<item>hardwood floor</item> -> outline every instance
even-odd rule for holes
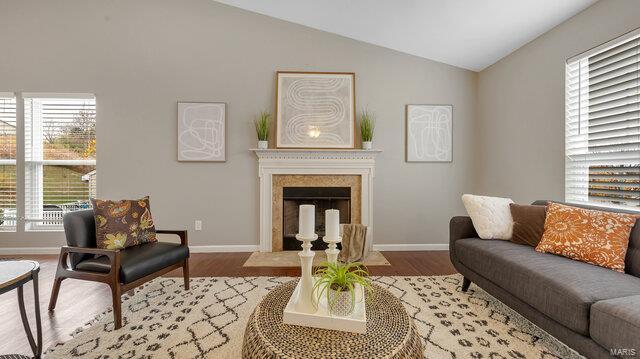
[[[57,263],[57,255],[32,255],[30,256],[0,256],[0,260],[9,258],[32,259],[40,262],[40,303],[42,319],[44,350],[55,343],[69,340],[69,334],[106,309],[111,305],[111,295],[107,285],[68,279],[62,283],[56,311],[48,314],[47,307]],[[251,253],[197,253],[190,256],[190,277],[216,276],[300,276],[300,268],[244,267],[242,266]],[[418,276],[441,275],[456,273],[449,259],[448,251],[416,251],[414,252],[383,252],[392,266],[384,266],[368,267],[372,275],[397,276]],[[31,354],[21,321],[18,309],[17,292],[13,290],[0,296],[0,354],[14,353]],[[33,318],[33,287],[29,283],[25,288],[25,302],[29,319]],[[166,275],[172,277],[181,277],[183,272],[177,270]]]

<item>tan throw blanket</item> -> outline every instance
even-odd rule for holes
[[[343,262],[348,263],[359,261],[363,261],[366,253],[366,235],[367,227],[361,224],[344,224],[343,229],[342,240],[341,244],[342,248],[339,255],[339,260]]]

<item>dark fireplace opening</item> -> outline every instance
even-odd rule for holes
[[[325,210],[330,209],[336,209],[340,211],[340,224],[346,224],[351,222],[351,187],[283,187],[283,250],[301,250],[301,242],[294,237],[298,233],[299,219],[299,206],[306,204],[315,205],[315,221],[316,233],[319,237],[317,241],[312,242],[312,250],[323,250],[327,248],[327,244],[322,241],[322,238],[325,234]]]

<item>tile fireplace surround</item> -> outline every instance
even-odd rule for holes
[[[352,199],[352,223],[361,223],[368,226],[367,237],[370,246],[373,242],[372,194],[373,190],[372,184],[375,171],[375,157],[381,150],[309,150],[275,149],[259,150],[254,148],[258,161],[260,185],[260,248],[261,252],[282,251],[282,187],[306,187],[350,187]]]

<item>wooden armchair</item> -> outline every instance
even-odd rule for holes
[[[48,309],[54,311],[62,281],[67,278],[71,278],[105,283],[110,286],[112,293],[115,329],[119,329],[122,325],[121,314],[121,295],[132,289],[168,272],[182,267],[185,289],[189,290],[189,269],[188,265],[189,251],[186,230],[155,230],[159,234],[174,234],[180,237],[181,243],[155,242],[147,243],[119,250],[96,249],[96,231],[93,210],[82,210],[65,214],[63,221],[67,243],[68,245],[61,248],[60,256]]]

